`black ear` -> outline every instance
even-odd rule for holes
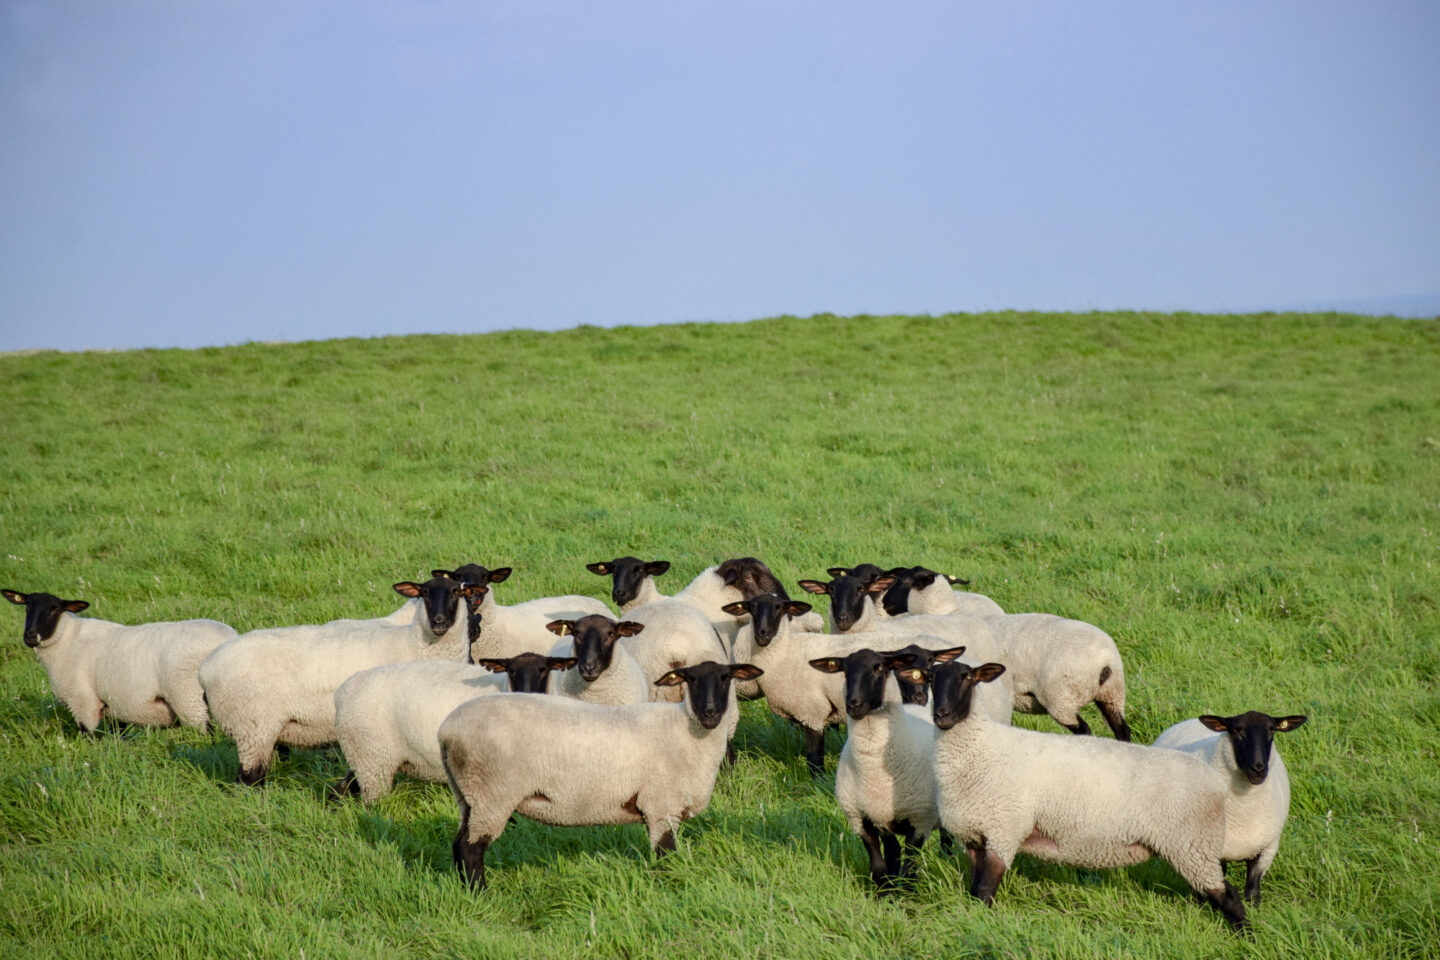
[[[0,590],[2,595],[13,604],[24,605],[27,601],[27,595],[17,591],[9,589]]]
[[[657,560],[646,564],[645,570],[648,575],[653,577],[663,575],[669,570],[671,565],[669,561]]]
[[[809,665],[813,668],[821,672],[828,673],[839,673],[843,668],[842,660],[835,658],[820,658],[809,661]]]
[[[635,636],[644,630],[644,625],[638,622],[630,621],[621,621],[616,624],[616,632],[619,636],[628,637]]]
[[[431,569],[431,578],[444,578],[448,579],[459,580],[454,571],[439,569]]]
[[[933,658],[935,662],[949,662],[959,657],[967,649],[963,646],[940,651],[932,651]]]
[[[608,575],[612,572],[611,564],[607,562],[596,562],[587,564],[585,568],[594,574],[603,576]]]
[[[468,597],[483,597],[488,591],[488,586],[480,584],[470,583],[466,583],[459,592],[461,596]]]
[[[475,664],[483,667],[493,673],[502,673],[506,672],[509,665],[509,660],[503,659],[481,659]]]
[[[847,575],[849,572],[848,568],[842,567],[833,567],[827,568],[827,572],[832,578],[836,578]]]
[[[408,581],[393,584],[393,589],[400,595],[410,598],[414,598],[421,595],[421,588],[418,584]]]
[[[829,584],[815,580],[801,580],[796,582],[805,590],[813,594],[822,595],[829,593]]]
[[[977,683],[993,681],[1002,675],[1005,671],[1005,666],[1001,664],[992,662],[981,665],[973,671],[973,675]]]
[[[558,636],[567,636],[573,631],[573,621],[569,621],[561,619],[557,619],[546,624],[546,629]]]
[[[734,664],[731,668],[731,677],[739,680],[746,681],[753,680],[763,675],[763,670],[757,666],[747,663]]]
[[[87,609],[90,604],[87,601],[79,600],[67,601],[64,604],[64,609],[73,613],[77,613]]]
[[[654,681],[655,685],[662,686],[673,686],[683,684],[684,678],[678,670],[671,670]]]
[[[492,583],[498,583],[507,579],[512,572],[512,568],[507,567],[489,571],[489,581]]]
[[[882,593],[887,590],[896,582],[894,577],[885,576],[874,581],[867,587],[867,592],[873,594]]]
[[[1228,729],[1228,725],[1225,719],[1214,715],[1202,715],[1197,719],[1205,726],[1213,731],[1220,732],[1226,732]]]
[[[812,605],[802,601],[791,601],[786,605],[785,612],[792,617],[797,617],[802,616],[807,613],[812,609]]]
[[[1291,731],[1306,722],[1308,716],[1302,715],[1293,715],[1282,718],[1276,718],[1275,726],[1275,730],[1281,732]]]
[[[548,668],[553,671],[563,671],[573,668],[579,660],[575,657],[559,658],[560,657],[548,657],[546,661]]]
[[[885,668],[889,670],[905,670],[913,666],[917,659],[917,655],[912,653],[905,653],[894,652],[882,654],[885,659]]]
[[[751,613],[751,604],[747,601],[739,601],[726,604],[721,607],[722,611],[736,617],[740,617]]]
[[[969,585],[971,581],[966,579],[962,579],[956,576],[948,575],[944,575],[946,580],[953,585]]]

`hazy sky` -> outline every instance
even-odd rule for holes
[[[0,349],[190,345],[396,333],[743,319],[779,314],[929,312],[1002,308],[1247,310],[1440,293],[1440,3],[1426,2],[825,2],[287,2],[0,0]]]

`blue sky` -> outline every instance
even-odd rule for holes
[[[177,346],[383,334],[747,319],[778,314],[1114,309],[1233,311],[1339,304],[1435,314],[1440,302],[1440,3],[742,2],[121,2],[0,0],[0,326],[6,349]]]

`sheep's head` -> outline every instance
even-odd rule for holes
[[[763,593],[751,599],[731,603],[720,607],[723,611],[737,617],[749,615],[751,619],[753,639],[757,646],[765,647],[775,638],[785,617],[798,617],[810,611],[811,605],[801,601],[791,601],[781,593]]]
[[[974,687],[978,684],[995,680],[1005,672],[1005,667],[998,663],[988,663],[972,668],[962,662],[953,661],[938,664],[927,672],[934,698],[933,716],[936,727],[942,730],[948,730],[968,717],[971,711]]]
[[[865,599],[878,597],[891,587],[893,579],[887,575],[874,580],[849,575],[845,575],[828,582],[816,580],[800,580],[799,585],[808,592],[819,595],[829,595],[831,602],[831,618],[835,631],[839,633],[847,632],[863,617]]]
[[[507,674],[510,690],[519,693],[546,693],[548,688],[548,676],[553,671],[561,671],[575,667],[576,661],[575,657],[559,658],[529,652],[503,659],[481,659],[477,664],[492,672]]]
[[[1306,721],[1307,717],[1303,715],[1275,717],[1255,711],[1228,717],[1205,715],[1199,717],[1200,722],[1211,730],[1227,734],[1230,740],[1237,772],[1254,785],[1262,784],[1268,776],[1269,762],[1275,733],[1296,729]]]
[[[77,613],[88,608],[89,603],[81,600],[65,600],[47,593],[24,594],[14,590],[6,589],[0,591],[10,602],[27,607],[23,632],[23,640],[27,646],[34,648],[51,638],[60,621],[61,615],[66,612]]]
[[[705,661],[700,663],[674,669],[668,672],[655,681],[656,686],[676,686],[682,683],[686,685],[690,712],[705,729],[715,729],[720,723],[728,706],[731,680],[753,680],[764,674],[762,669],[749,663],[733,664]]]
[[[668,571],[671,565],[668,560],[644,561],[632,556],[626,556],[607,561],[586,564],[586,569],[598,576],[612,576],[612,600],[621,607],[637,599],[645,578],[661,576]]]
[[[444,636],[455,623],[460,598],[482,595],[489,588],[477,584],[460,582],[447,576],[434,576],[423,584],[407,581],[394,584],[393,589],[402,596],[409,598],[421,598],[423,605],[422,620],[435,636]]]
[[[555,620],[547,624],[547,629],[559,636],[573,636],[573,649],[576,656],[580,676],[587,682],[594,682],[611,664],[615,645],[621,637],[635,636],[645,629],[642,624],[631,621],[617,621],[605,615],[593,614],[574,620]]]

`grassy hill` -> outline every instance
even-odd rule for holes
[[[1311,722],[1279,740],[1295,787],[1288,832],[1244,944],[1160,861],[1120,872],[1076,871],[1021,857],[989,911],[967,898],[965,872],[929,845],[913,891],[879,900],[826,781],[810,782],[795,733],[758,703],[743,705],[738,766],[722,771],[711,810],[682,829],[678,854],[652,864],[641,827],[559,830],[518,821],[490,851],[490,890],[472,896],[449,866],[455,807],[445,786],[407,781],[372,809],[323,800],[344,764],[332,751],[296,751],[262,791],[236,788],[233,744],[179,728],[81,737],[19,635],[23,611],[5,604],[0,688],[0,955],[38,957],[705,956],[1426,957],[1440,940],[1440,780],[1436,744],[1440,655],[1440,325],[1339,315],[1000,314],[938,317],[782,318],[743,324],[269,344],[187,351],[0,356],[0,586],[91,600],[89,615],[125,622],[214,616],[240,629],[384,614],[400,604],[388,585],[471,559],[517,572],[495,592],[503,602],[556,593],[607,591],[582,564],[627,553],[672,561],[671,590],[724,556],[759,555],[789,584],[839,563],[920,563],[965,576],[1009,610],[1059,612],[1104,626],[1127,659],[1130,721],[1140,741],[1200,712],[1308,713]]]

